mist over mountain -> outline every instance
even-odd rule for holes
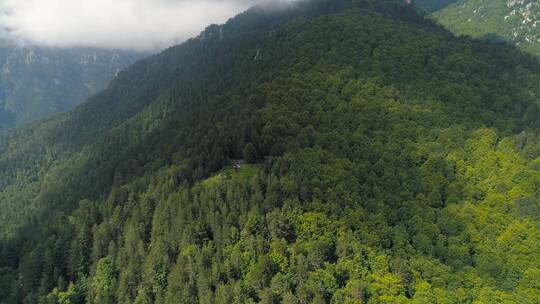
[[[124,0],[3,0],[0,4],[0,36],[26,44],[55,47],[85,47],[132,50],[148,52],[155,52],[184,41],[200,32],[208,24],[225,22],[229,18],[256,3],[266,2],[271,3],[282,2],[282,0]]]
[[[286,304],[397,303],[540,303],[540,61],[511,45],[455,36],[408,0],[310,0],[274,7],[255,6],[219,25],[209,25],[203,32],[179,45],[139,61],[118,74],[107,87],[70,111],[0,134],[0,300],[1,304],[130,303],[282,303]]]

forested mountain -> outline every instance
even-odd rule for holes
[[[106,89],[72,111],[0,136],[0,303],[540,303],[540,277],[540,63],[512,46],[456,37],[417,12],[415,7],[400,0],[315,0],[276,7],[257,6],[221,25],[212,25],[195,38],[142,61],[123,72]]]
[[[501,41],[505,41],[518,46],[526,51],[540,57],[540,4],[537,0],[468,0],[461,1],[435,14],[435,17],[445,26],[457,34],[461,35],[465,34],[477,38],[484,38],[490,40]]]
[[[27,46],[19,46],[4,40],[0,39],[0,130],[62,112],[72,108],[80,103],[85,99],[105,88],[118,72],[142,57],[144,54],[116,50],[112,51],[106,50],[81,48],[61,49]]]

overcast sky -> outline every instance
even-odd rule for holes
[[[25,43],[60,47],[81,46],[116,48],[153,51],[173,45],[199,33],[207,25],[213,23],[222,23],[236,14],[255,4],[259,0],[0,0],[0,36],[8,37]]]

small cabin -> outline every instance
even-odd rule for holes
[[[245,166],[245,160],[241,159],[237,159],[239,160],[232,160],[231,162],[233,169],[237,170],[237,171],[241,169],[244,164]]]

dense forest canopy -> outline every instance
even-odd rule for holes
[[[311,0],[277,8],[255,7],[221,25],[212,25],[195,38],[138,63],[118,76],[111,86],[71,112],[0,136],[0,303],[522,303],[540,303],[540,119],[540,63],[513,47],[456,37],[417,12],[416,7],[397,0]]]

